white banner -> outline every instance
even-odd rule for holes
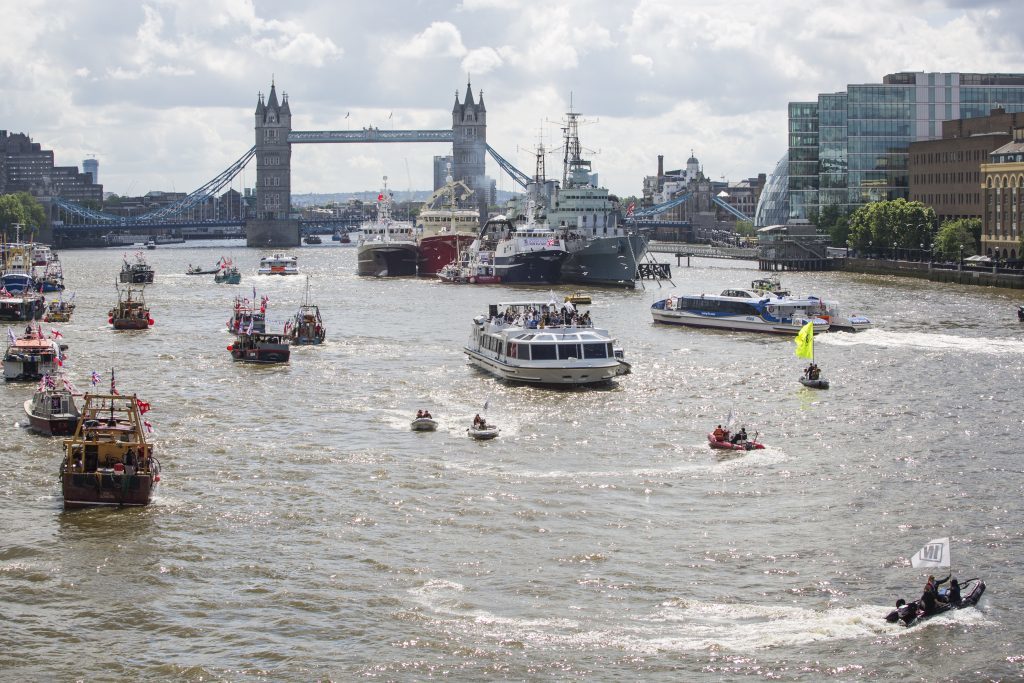
[[[926,567],[950,567],[950,550],[949,537],[931,540],[911,558],[911,563],[913,568]]]

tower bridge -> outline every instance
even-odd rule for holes
[[[486,217],[489,183],[484,171],[487,154],[524,189],[530,178],[497,153],[486,141],[487,114],[481,90],[475,98],[470,82],[462,99],[455,93],[451,129],[415,130],[390,130],[371,127],[348,131],[310,131],[292,130],[292,116],[287,93],[278,98],[274,82],[266,98],[259,92],[254,115],[255,145],[218,176],[176,203],[135,217],[127,218],[90,209],[56,197],[51,200],[51,217],[58,215],[71,219],[54,228],[56,236],[70,237],[76,234],[96,234],[104,230],[118,229],[157,232],[196,222],[193,213],[196,208],[207,202],[236,177],[252,158],[256,159],[255,215],[244,218],[247,242],[251,246],[298,246],[300,239],[300,223],[291,212],[291,148],[296,144],[381,143],[435,143],[452,144],[452,176],[474,190],[482,220]]]

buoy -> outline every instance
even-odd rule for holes
[[[469,280],[470,284],[475,284],[476,282],[476,278],[471,276]]]
[[[154,478],[154,482],[159,482],[160,480],[160,475],[156,475]]]
[[[112,316],[108,318],[108,323],[111,324],[112,324],[113,320],[113,318]]]
[[[150,326],[154,325],[155,321],[151,318],[148,319],[148,323]]]
[[[233,343],[232,345],[228,345],[226,348],[228,351],[232,351],[233,349]]]

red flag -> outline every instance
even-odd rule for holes
[[[383,201],[384,197],[385,196],[381,193],[379,193],[377,199],[378,202]]]
[[[144,414],[151,409],[151,405],[147,402],[142,401],[137,399],[137,403],[140,413],[140,414]]]

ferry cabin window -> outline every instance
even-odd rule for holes
[[[552,344],[536,344],[531,346],[532,360],[556,360],[556,345]]]
[[[582,357],[579,344],[558,344],[558,353],[560,359],[565,360],[572,358],[578,359]]]
[[[604,358],[608,357],[607,345],[603,343],[586,343],[582,345],[583,347],[583,358],[589,359]]]

